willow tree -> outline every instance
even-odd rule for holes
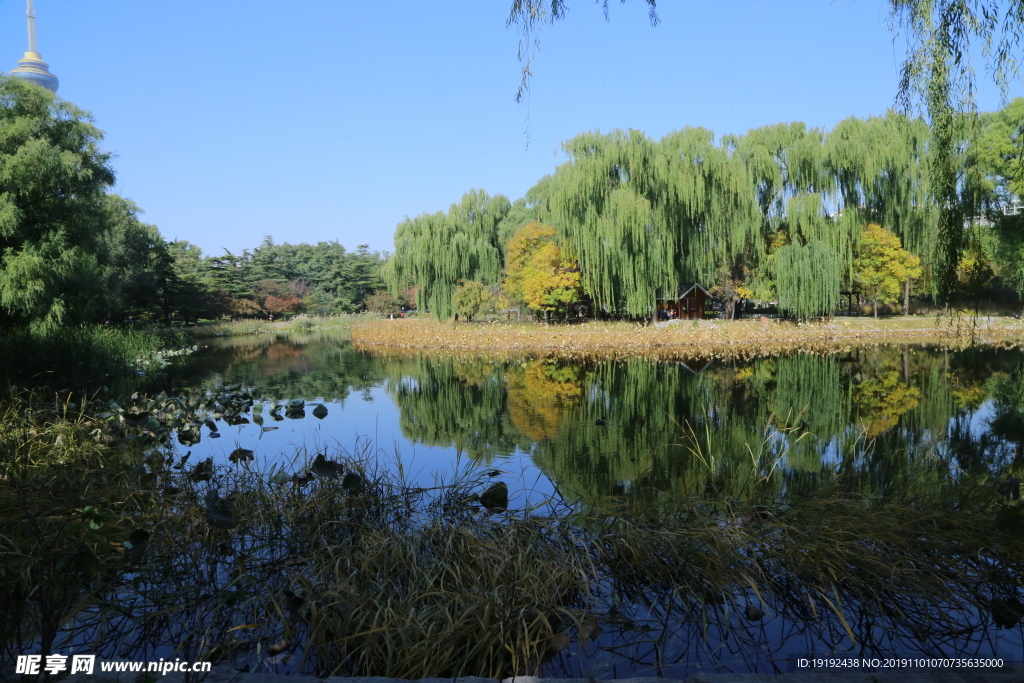
[[[725,142],[746,164],[760,214],[762,235],[767,245],[792,245],[781,258],[771,257],[752,273],[751,282],[761,283],[760,289],[774,292],[774,276],[783,275],[791,287],[803,282],[815,287],[821,284],[798,273],[783,274],[786,262],[812,268],[808,258],[812,252],[825,260],[820,264],[838,293],[840,283],[830,269],[837,257],[842,267],[841,281],[852,282],[855,251],[859,235],[868,222],[887,222],[915,254],[928,262],[936,230],[936,215],[929,181],[928,164],[929,131],[925,122],[890,112],[882,117],[845,119],[829,131],[807,128],[801,123],[778,124],[755,129],[742,136],[726,137]],[[816,241],[827,247],[799,254],[795,250]],[[816,300],[824,307],[827,302],[810,293],[806,301]],[[787,299],[792,302],[805,297],[791,291]]]
[[[831,315],[840,301],[840,283],[843,269],[837,254],[830,246],[820,240],[812,240],[805,245],[789,244],[777,250],[774,256],[779,308],[789,314],[803,319],[816,316]]]
[[[459,203],[451,205],[448,213],[423,214],[413,219],[407,219],[397,226],[395,237],[395,251],[382,270],[382,275],[394,295],[416,286],[416,305],[419,310],[428,310],[440,319],[449,319],[453,316],[452,296],[460,280],[476,281],[486,286],[497,285],[502,277],[503,249],[499,235],[499,227],[512,205],[503,195],[490,196],[481,189],[467,192]]]
[[[962,228],[964,216],[976,215],[978,196],[964,181],[964,149],[977,132],[975,68],[980,62],[1005,94],[1018,71],[1022,41],[1024,37],[1024,0],[889,0],[892,30],[906,40],[907,47],[898,96],[905,111],[910,112],[915,102],[921,104],[933,132],[927,174],[935,211],[934,288],[939,300],[949,300],[956,288],[956,269],[965,244]],[[522,30],[518,56],[523,65],[523,77],[517,96],[517,102],[528,88],[536,33],[542,26],[565,18],[567,8],[565,0],[513,0],[507,23]],[[914,244],[895,223],[880,217],[874,219],[893,226],[913,251]],[[656,0],[647,0],[652,25],[657,25]],[[608,2],[603,3],[607,18]]]
[[[557,228],[562,232],[566,246],[575,255],[582,270],[584,291],[608,311],[637,316],[650,314],[658,295],[675,295],[683,282],[713,278],[718,261],[754,243],[756,232],[756,209],[750,198],[744,165],[715,143],[713,133],[705,129],[687,128],[654,142],[638,131],[581,134],[562,145],[571,160],[558,168],[550,183],[549,203]]]
[[[902,70],[899,98],[907,111],[916,103],[922,105],[932,130],[929,177],[937,213],[935,287],[939,300],[948,301],[957,289],[956,270],[966,242],[963,226],[965,216],[976,215],[979,196],[970,173],[964,174],[972,165],[965,154],[979,130],[975,96],[975,59],[979,45],[986,69],[1005,94],[1012,78],[1017,75],[1021,39],[1024,34],[1024,0],[890,0],[893,25],[899,27],[907,38],[908,52]]]

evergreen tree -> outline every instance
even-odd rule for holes
[[[105,192],[115,181],[108,154],[100,151],[101,132],[93,126],[90,115],[46,90],[17,78],[0,77],[0,127],[5,132],[0,139],[0,326],[26,324],[37,330],[51,330],[61,325],[95,320],[105,312],[104,268],[100,260],[105,238],[110,229]]]

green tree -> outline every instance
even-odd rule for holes
[[[813,240],[805,245],[791,243],[781,247],[775,251],[773,268],[779,308],[791,315],[804,319],[816,316],[831,316],[840,300],[841,263],[834,250],[821,240]]]
[[[998,203],[1004,205],[1018,198],[1024,198],[1024,108],[1024,98],[1019,97],[1010,101],[1006,106],[995,112],[986,113],[981,116],[982,130],[977,139],[977,162],[983,169],[987,183],[987,188]]]
[[[486,312],[492,302],[493,298],[488,288],[480,282],[465,280],[460,280],[459,284],[454,291],[452,297],[452,306],[456,319],[462,318],[469,323],[473,318]]]
[[[367,310],[373,313],[384,316],[392,316],[400,314],[402,309],[400,300],[393,296],[383,288],[378,290],[366,299],[366,304]]]
[[[562,144],[571,160],[557,169],[547,188],[553,220],[563,238],[563,245],[580,264],[584,292],[611,312],[633,316],[652,315],[659,293],[677,291],[683,282],[712,280],[720,264],[749,249],[763,249],[757,240],[760,223],[744,160],[726,147],[716,145],[712,130],[688,127],[654,142],[638,130],[582,134]]]
[[[199,247],[183,240],[176,240],[166,244],[168,266],[163,296],[166,310],[182,319],[185,323],[195,323],[202,317],[215,317],[226,313],[205,274],[205,261]]]
[[[395,251],[381,271],[392,294],[397,295],[416,285],[417,309],[428,310],[441,320],[453,317],[452,296],[460,280],[471,280],[490,286],[499,284],[502,272],[503,250],[498,229],[512,205],[502,194],[492,197],[482,190],[475,190],[466,194],[458,204],[452,204],[447,213],[423,214],[413,219],[407,219],[397,226],[395,236]]]
[[[976,215],[982,194],[977,187],[985,182],[975,174],[967,152],[975,148],[969,143],[978,136],[979,126],[975,96],[975,54],[980,50],[986,69],[1004,93],[1017,70],[1021,38],[1024,33],[1024,2],[1020,0],[890,0],[893,26],[907,39],[907,57],[903,64],[899,98],[908,112],[916,101],[923,105],[932,131],[930,147],[929,182],[938,217],[935,251],[935,288],[940,301],[947,302],[956,293],[958,285],[957,268],[967,242],[963,226],[965,216]]]
[[[125,317],[162,312],[161,294],[166,276],[166,245],[156,226],[143,223],[138,218],[139,208],[132,202],[115,195],[106,195],[105,202],[108,220],[108,229],[102,236],[101,262],[104,270],[104,287],[105,295],[104,318],[117,322]]]
[[[1021,41],[1024,36],[1024,0],[889,0],[892,31],[907,40],[907,52],[902,68],[898,98],[905,112],[912,112],[915,103],[922,105],[932,131],[927,168],[927,190],[936,220],[933,242],[932,286],[940,301],[947,302],[957,289],[957,268],[966,243],[962,228],[965,216],[976,215],[980,194],[965,150],[977,133],[975,86],[976,53],[980,52],[986,70],[1005,93],[1018,68]],[[521,29],[518,57],[523,66],[517,101],[528,91],[537,30],[566,17],[566,0],[513,0],[507,24]],[[885,218],[870,218],[894,227],[910,247],[902,227]],[[656,0],[647,0],[652,25],[657,25]],[[603,3],[607,18],[608,0]]]
[[[876,318],[878,303],[895,303],[904,290],[907,281],[921,276],[920,259],[916,256],[903,249],[896,235],[876,224],[869,224],[864,229],[860,237],[858,248],[858,254],[853,266],[855,281],[863,293],[867,294],[873,302],[873,313]]]
[[[0,222],[0,325],[25,324],[37,330],[51,330],[61,325],[90,321],[102,314],[105,306],[104,271],[100,256],[109,227],[109,213],[104,192],[115,183],[108,155],[100,151],[101,132],[94,126],[90,115],[47,91],[17,78],[0,77]]]

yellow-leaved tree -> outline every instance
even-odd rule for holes
[[[859,236],[857,254],[853,266],[855,282],[872,302],[874,316],[877,317],[878,303],[896,303],[910,280],[920,277],[922,273],[919,257],[902,248],[899,238],[893,233],[877,224],[868,224]]]
[[[559,311],[565,313],[570,305],[579,301],[582,294],[580,270],[576,262],[568,258],[556,240],[556,230],[551,226],[532,221],[519,230],[510,240],[506,254],[506,270],[502,285],[503,294],[509,301],[521,301],[530,309],[544,313],[549,319],[552,312]]]

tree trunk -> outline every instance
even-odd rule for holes
[[[873,316],[876,320],[878,316],[877,313],[878,313],[877,308],[877,299],[873,300],[872,299],[873,312]]]
[[[909,315],[909,303],[910,283],[910,279],[908,276],[904,284],[902,315],[907,316]]]
[[[658,312],[658,308],[656,303],[652,310],[651,319],[651,324],[654,325],[658,322],[657,316]]]

